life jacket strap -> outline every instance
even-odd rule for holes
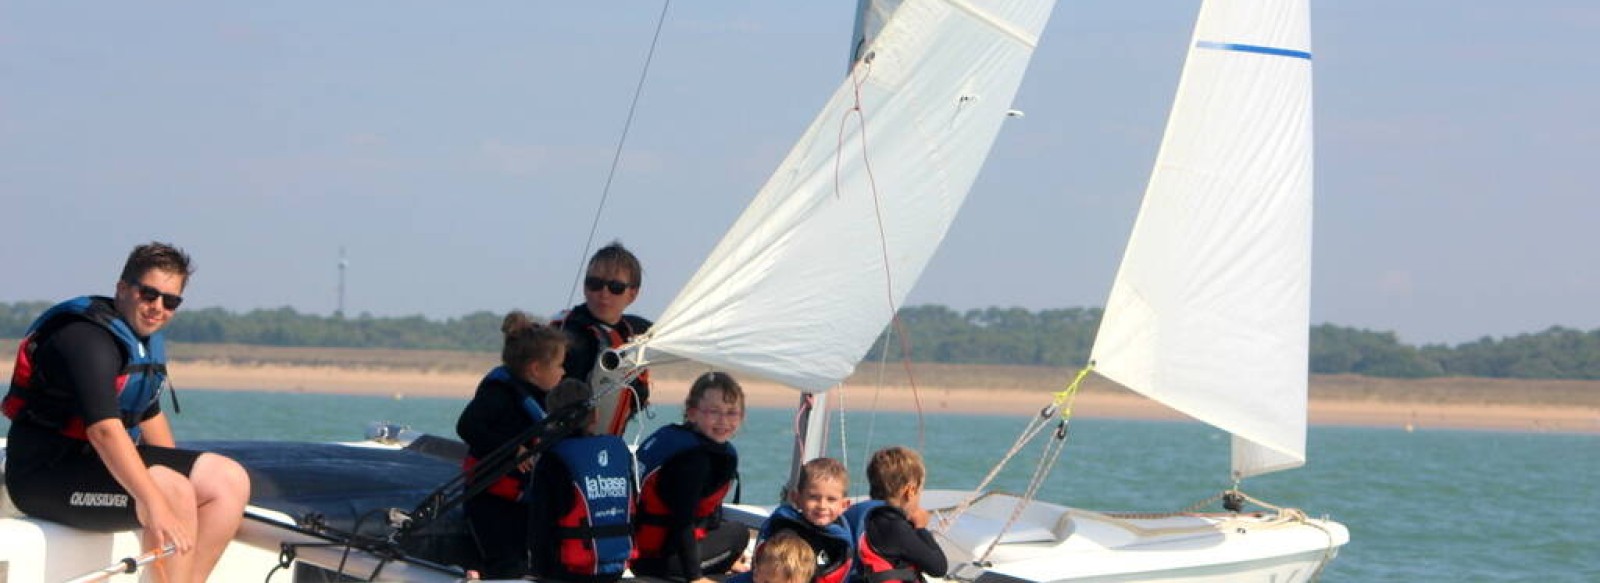
[[[605,538],[631,536],[632,532],[631,526],[627,524],[614,524],[610,525],[569,527],[560,527],[555,529],[555,533],[558,538],[571,539]]]
[[[886,583],[902,581],[919,581],[918,572],[913,569],[903,567],[881,571],[868,574],[866,578],[870,583]]]

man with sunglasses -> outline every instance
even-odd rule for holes
[[[158,403],[168,384],[162,330],[184,299],[181,295],[192,272],[188,255],[166,243],[154,242],[136,247],[128,257],[112,297],[84,296],[55,305],[33,322],[19,349],[10,387],[0,407],[11,420],[4,480],[16,507],[32,516],[89,530],[110,531],[144,528],[145,548],[175,547],[176,553],[162,562],[163,579],[171,581],[204,581],[239,528],[250,489],[249,477],[236,461],[216,454],[177,449],[168,420]]]
[[[609,394],[599,393],[605,384],[594,377],[597,361],[605,349],[620,347],[636,335],[646,332],[653,322],[624,312],[637,298],[642,280],[642,267],[636,256],[617,240],[595,252],[590,259],[583,287],[585,301],[555,318],[553,323],[568,333],[570,342],[564,363],[565,377],[584,381],[595,387],[601,432],[619,435],[638,407],[647,406],[649,397],[648,373],[642,373],[624,390]]]

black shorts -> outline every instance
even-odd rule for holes
[[[76,451],[57,456],[48,462],[30,467],[18,467],[14,459],[9,459],[5,479],[8,492],[17,508],[30,516],[92,531],[120,531],[139,527],[134,500],[112,476],[95,451],[85,441]],[[138,445],[137,449],[146,466],[164,466],[187,476],[191,474],[194,463],[202,452],[145,445]],[[14,430],[9,449],[16,445]]]

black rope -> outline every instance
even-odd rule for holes
[[[285,543],[281,544],[280,563],[266,577],[270,581],[272,574],[294,560],[295,549],[301,547],[342,547],[343,551],[336,572],[342,576],[351,552],[359,550],[379,558],[380,562],[373,574],[374,578],[388,562],[407,557],[400,544],[411,534],[425,529],[451,510],[487,489],[497,480],[522,463],[548,450],[564,438],[578,432],[587,425],[592,407],[588,402],[580,402],[559,409],[487,455],[481,463],[468,470],[463,470],[428,494],[408,513],[390,507],[370,510],[359,517],[349,532],[329,527],[317,515],[308,515],[302,519],[302,526],[332,541],[300,544]],[[389,514],[388,531],[377,537],[364,535],[360,533],[367,520],[381,513]],[[519,455],[517,446],[536,441]]]
[[[522,463],[548,450],[562,439],[577,432],[586,426],[592,409],[588,402],[579,402],[553,412],[489,454],[469,471],[464,470],[429,494],[406,516],[406,520],[393,535],[397,540],[412,532],[420,531],[454,508],[491,487],[493,483]],[[535,443],[519,454],[517,448],[536,439]]]

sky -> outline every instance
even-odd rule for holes
[[[0,204],[7,243],[0,246],[0,301],[56,300],[86,293],[110,293],[128,249],[150,239],[174,242],[194,255],[198,271],[185,292],[189,305],[242,311],[288,306],[304,313],[353,315],[450,317],[517,308],[548,315],[577,300],[572,287],[590,249],[619,238],[645,262],[645,283],[635,313],[658,316],[810,122],[843,77],[854,1],[756,2],[681,0],[669,4],[653,56],[649,49],[664,7],[660,2],[485,2],[460,4],[372,1],[160,4],[0,2]],[[1394,333],[1407,344],[1457,343],[1543,331],[1550,326],[1600,329],[1599,199],[1591,174],[1600,154],[1600,6],[1588,0],[1504,2],[1328,0],[1313,3],[1317,187],[1311,321]],[[996,306],[1038,309],[1102,306],[1154,158],[1198,4],[1195,0],[1061,0],[1014,105],[1027,115],[1008,122],[967,203],[907,304],[937,303],[959,310]],[[630,108],[648,55],[651,60],[636,107]]]

